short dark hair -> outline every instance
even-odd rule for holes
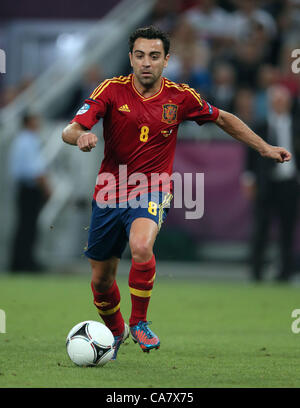
[[[134,46],[134,42],[139,38],[154,39],[160,39],[163,43],[164,51],[166,56],[169,52],[170,46],[170,40],[167,34],[159,29],[153,26],[147,26],[149,27],[144,27],[136,29],[130,36],[129,39],[129,47],[131,54]]]

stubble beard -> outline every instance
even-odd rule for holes
[[[152,88],[158,79],[159,79],[161,75],[156,76],[152,76],[147,78],[142,77],[142,75],[141,75],[137,77],[139,81],[144,87],[148,89]]]

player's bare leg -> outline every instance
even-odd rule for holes
[[[158,349],[160,345],[159,339],[149,328],[146,316],[155,277],[155,257],[153,253],[153,247],[158,231],[158,226],[153,220],[146,218],[138,218],[133,221],[130,232],[129,241],[132,257],[132,264],[129,276],[129,287],[131,295],[132,309],[129,321],[131,333],[134,342],[139,344],[143,351],[149,352],[153,348]]]
[[[125,341],[129,334],[129,328],[124,322],[120,309],[120,293],[116,281],[117,268],[119,263],[119,258],[113,257],[108,260],[100,261],[89,259],[92,269],[92,278],[91,285],[94,297],[94,303],[98,310],[99,314],[108,328],[112,331],[115,339],[115,352],[112,360],[115,360],[117,355],[118,350],[121,344]]]
[[[96,291],[101,293],[107,291],[112,285],[115,279],[120,259],[115,257],[111,257],[110,259],[103,261],[98,261],[91,259],[89,259],[90,264],[92,269],[92,279],[91,277],[93,287]]]
[[[148,261],[152,258],[153,254],[153,248],[154,244],[158,231],[158,227],[156,223],[152,220],[147,218],[136,218],[132,223],[130,231],[129,242],[132,258],[135,262],[139,263],[143,263]]]

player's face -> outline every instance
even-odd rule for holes
[[[154,85],[160,78],[162,74],[163,70],[168,64],[169,54],[165,55],[163,46],[163,42],[159,39],[149,39],[139,38],[135,41],[132,53],[129,53],[130,61],[135,75],[138,80],[142,85],[146,87],[150,87]]]

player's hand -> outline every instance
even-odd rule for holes
[[[89,152],[96,146],[98,139],[96,135],[92,133],[82,133],[77,140],[77,145],[81,151],[85,152]]]
[[[264,157],[272,159],[279,163],[282,163],[286,161],[290,161],[292,156],[290,152],[285,149],[281,147],[273,146],[270,145],[260,154]]]

